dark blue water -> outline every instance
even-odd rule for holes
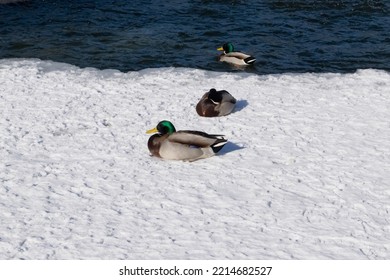
[[[37,58],[69,63],[82,67],[111,68],[123,71],[137,70],[153,67],[188,67],[219,71],[238,71],[232,67],[216,61],[217,52],[216,48],[226,42],[232,42],[238,49],[257,57],[256,65],[245,70],[261,74],[268,73],[303,72],[352,72],[358,69],[370,68],[390,70],[390,1],[344,0],[315,1],[309,0],[286,1],[254,0],[240,1],[236,0],[212,1],[203,0],[95,1],[32,0],[23,3],[0,5],[0,58]]]

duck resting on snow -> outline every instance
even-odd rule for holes
[[[211,91],[205,93],[200,100],[196,106],[196,110],[199,115],[205,117],[211,117],[224,116],[230,114],[234,108],[236,103],[236,99],[228,92],[224,90],[217,91],[217,90],[213,88],[209,90]]]
[[[148,139],[148,149],[153,156],[160,157],[165,159],[176,160],[192,161],[213,156],[222,149],[227,142],[223,135],[211,135],[204,132],[187,130],[177,131],[171,122],[166,120],[164,120],[159,122],[156,127],[147,131],[148,134],[155,133]]]
[[[224,62],[230,63],[236,65],[244,66],[245,65],[253,65],[256,60],[255,58],[249,55],[234,50],[234,47],[232,43],[226,43],[222,46],[216,50],[223,51],[223,52],[224,53],[219,56],[219,61]]]

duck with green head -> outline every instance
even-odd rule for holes
[[[199,131],[185,130],[177,131],[171,122],[166,120],[164,120],[159,122],[156,127],[147,131],[148,134],[155,133],[148,139],[148,149],[153,156],[160,157],[165,159],[176,160],[192,161],[213,156],[227,143],[227,139],[225,139],[223,135],[212,135]]]
[[[256,60],[254,57],[234,50],[234,47],[232,43],[226,43],[222,46],[216,50],[223,51],[223,52],[224,53],[219,56],[219,61],[224,62],[231,63],[231,64],[243,66],[248,65],[253,65]]]

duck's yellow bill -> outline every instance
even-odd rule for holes
[[[220,47],[216,50],[223,51],[224,50],[223,47]]]
[[[158,131],[156,127],[152,129],[146,131],[147,134],[155,133],[159,132]]]

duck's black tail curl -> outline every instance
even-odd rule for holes
[[[214,153],[218,153],[223,147],[227,142],[228,140],[223,138],[222,139],[218,139],[215,143],[211,145],[211,147]]]
[[[245,63],[251,65],[252,63],[253,65],[256,60],[257,59],[251,56],[249,57],[248,57],[244,59]]]

